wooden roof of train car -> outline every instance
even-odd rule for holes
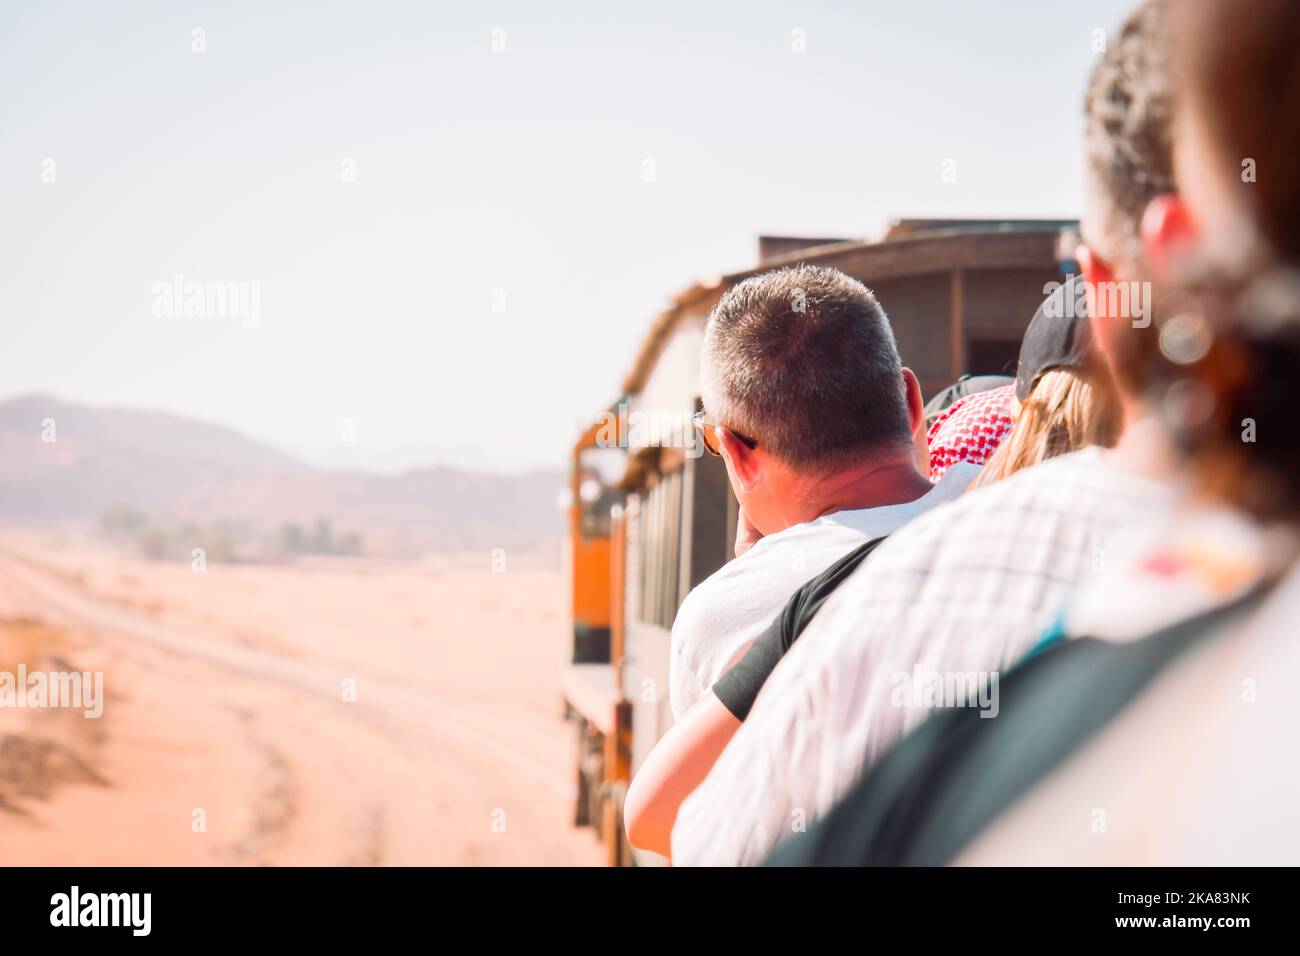
[[[635,395],[643,389],[678,324],[688,316],[700,320],[728,287],[759,273],[801,262],[838,268],[872,287],[945,274],[949,279],[1030,270],[1054,277],[1062,256],[1061,236],[1078,229],[1074,220],[961,220],[895,219],[884,239],[834,241],[771,237],[760,238],[760,248],[770,255],[751,268],[695,282],[676,296],[652,324],[623,383],[624,394]],[[1041,292],[1029,284],[1006,305],[1006,335],[1028,323]],[[944,324],[950,332],[948,346],[967,331],[962,320],[972,295],[959,286],[956,296],[949,293],[949,304],[958,303]],[[928,375],[918,371],[924,385],[936,386],[948,376],[960,375],[961,348],[949,348],[950,362]],[[903,346],[908,331],[894,321],[905,363],[916,366],[919,358]],[[890,300],[882,296],[883,308],[893,317]]]

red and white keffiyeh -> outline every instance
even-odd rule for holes
[[[937,482],[954,463],[962,461],[980,465],[985,464],[1014,425],[1014,420],[1010,414],[1010,404],[1016,388],[1011,384],[966,396],[949,407],[933,424],[928,433],[931,467],[930,480]]]

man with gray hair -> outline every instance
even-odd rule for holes
[[[914,437],[923,425],[923,404],[916,376],[901,364],[888,319],[870,290],[837,270],[801,265],[750,277],[724,294],[710,317],[703,346],[701,385],[704,409],[695,420],[707,451],[722,457],[740,507],[736,558],[696,587],[679,610],[672,632],[670,695],[674,714],[680,718],[739,658],[801,585],[865,541],[889,534],[917,514],[960,494],[979,469],[962,463],[933,486],[920,468]]]

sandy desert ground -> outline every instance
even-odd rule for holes
[[[73,537],[12,532],[0,535],[0,669],[103,671],[105,714],[96,721],[69,710],[0,710],[0,864],[75,865],[598,864],[600,855],[592,832],[571,827],[574,737],[561,718],[559,683],[565,624],[559,571],[524,565],[493,574],[489,558],[404,565],[207,566],[136,560]]]

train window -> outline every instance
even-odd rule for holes
[[[970,340],[967,351],[966,373],[973,375],[1014,375],[1018,364],[1020,345],[1020,340],[993,338],[978,338]]]
[[[621,501],[622,495],[619,485],[627,468],[627,456],[624,450],[617,448],[587,448],[578,455],[578,471],[576,488],[581,518],[581,533],[584,538],[607,537],[610,533],[610,512],[612,507]]]
[[[664,628],[671,628],[679,603],[681,552],[681,504],[682,474],[679,470],[664,475],[649,489],[640,513],[640,600],[639,619]]]

